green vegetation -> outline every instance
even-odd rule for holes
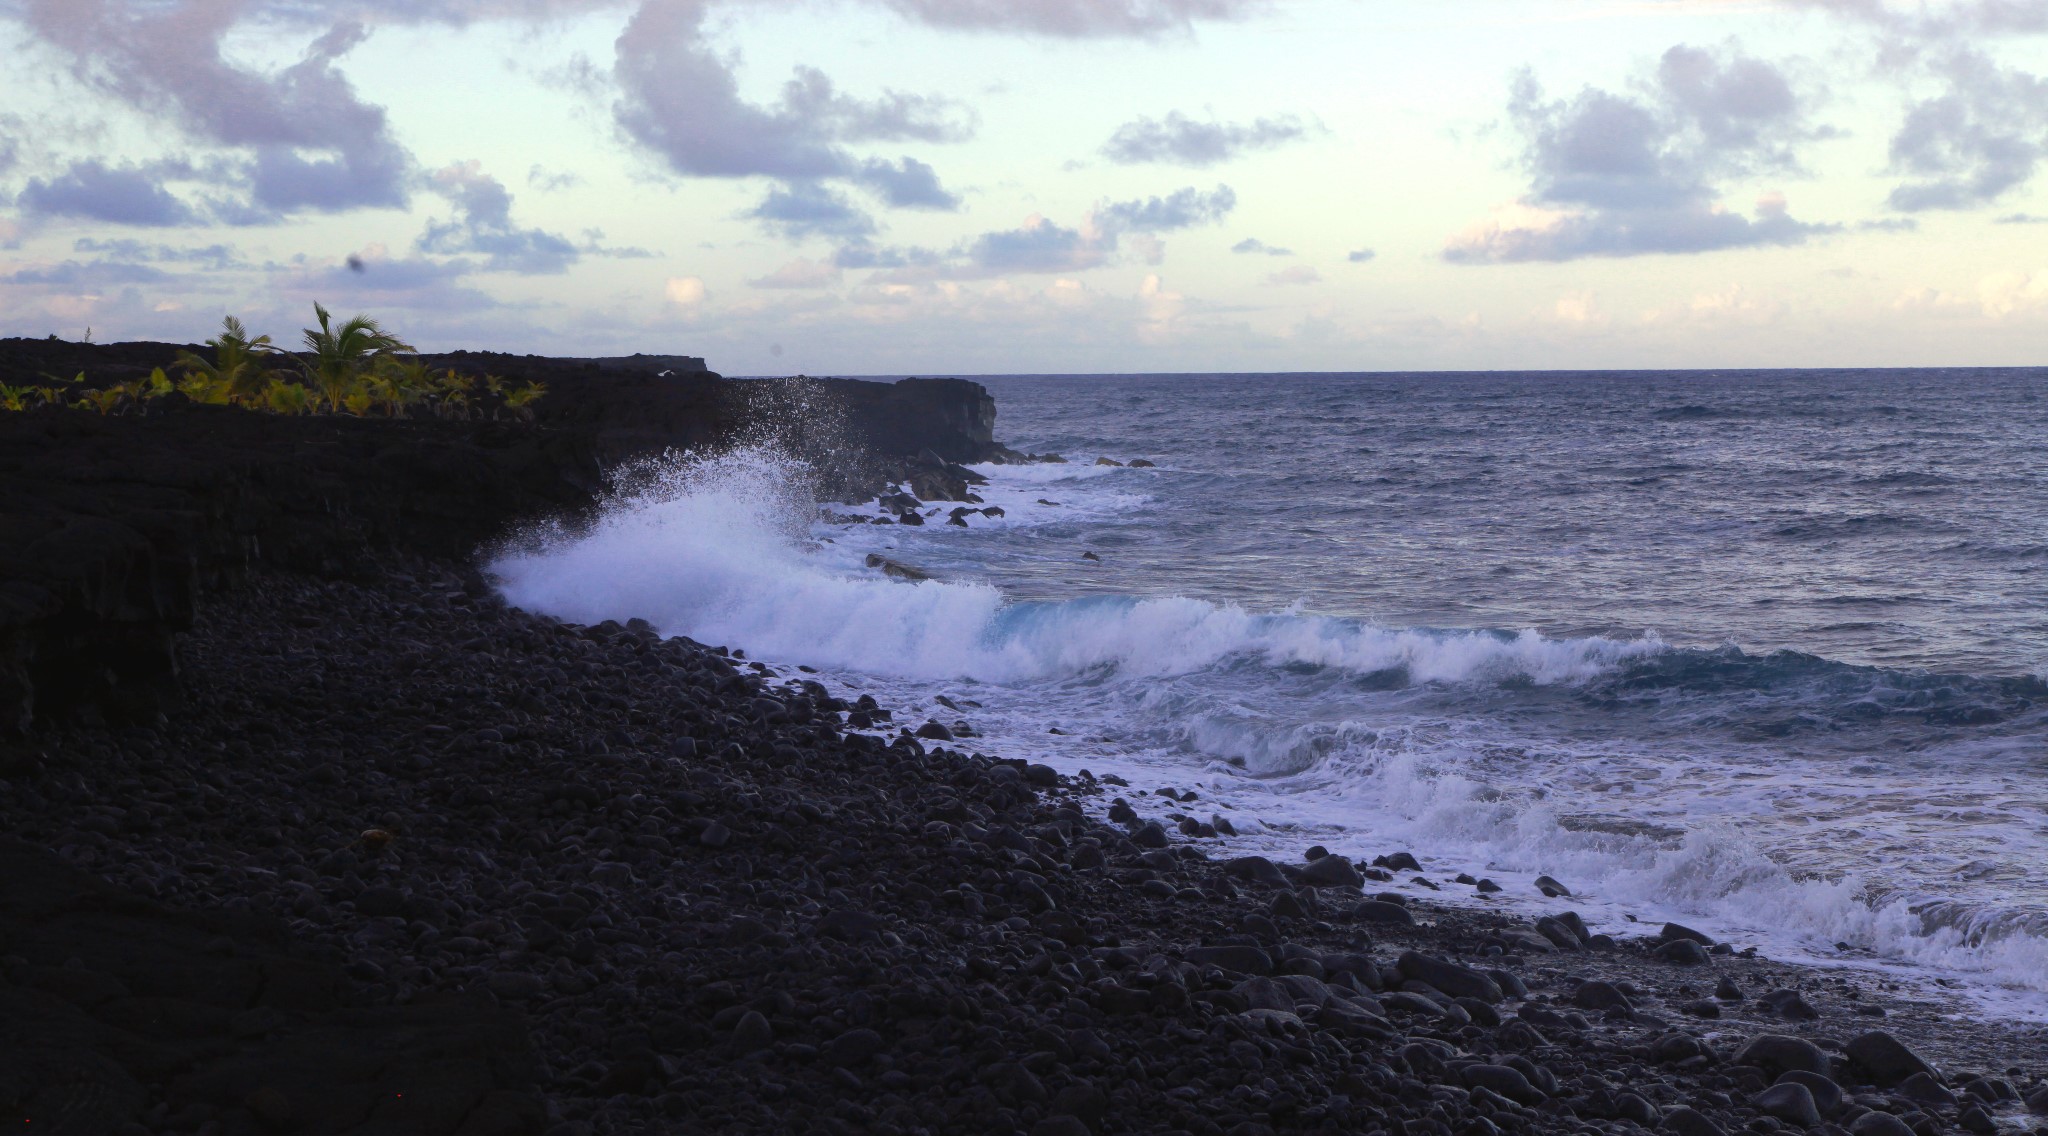
[[[51,385],[13,387],[0,383],[0,412],[22,412],[54,405],[106,414],[146,413],[150,403],[176,392],[193,402],[284,415],[314,414],[409,417],[417,412],[445,419],[497,418],[502,414],[530,422],[534,404],[547,393],[544,383],[509,384],[497,375],[477,377],[448,369],[437,371],[418,358],[416,350],[363,314],[336,325],[324,305],[314,304],[318,327],[303,329],[304,350],[292,353],[275,346],[269,335],[251,336],[241,320],[228,315],[219,334],[205,341],[214,358],[181,350],[174,364],[180,376],[175,380],[160,367],[146,378],[93,387],[83,373],[67,380],[44,374]]]

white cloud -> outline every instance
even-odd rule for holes
[[[687,309],[697,308],[707,300],[709,294],[704,281],[695,276],[669,278],[666,283],[664,293],[666,300],[671,304]]]
[[[765,289],[814,289],[831,287],[839,283],[843,270],[835,263],[804,258],[798,258],[786,263],[767,275],[747,280],[748,286]]]
[[[1274,285],[1310,285],[1322,282],[1322,275],[1312,266],[1303,264],[1291,266],[1280,271],[1269,274],[1265,277],[1266,283]]]

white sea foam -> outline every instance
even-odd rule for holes
[[[1623,915],[1684,921],[1782,957],[1969,978],[1998,1012],[2048,1019],[2048,938],[2022,908],[1979,902],[1929,906],[1942,881],[1926,872],[1929,844],[1954,841],[1981,871],[1997,876],[2000,853],[2038,864],[2045,836],[2023,802],[1957,772],[1938,804],[1884,797],[1901,787],[1864,767],[1705,749],[1569,743],[1486,713],[1365,700],[1355,687],[1573,687],[1670,649],[1658,641],[1407,630],[1181,598],[1094,597],[1042,603],[1011,603],[997,588],[966,580],[905,584],[865,567],[862,555],[883,543],[935,550],[961,530],[819,525],[792,463],[758,450],[706,464],[672,463],[616,497],[587,532],[536,538],[492,565],[511,602],[580,622],[643,617],[665,632],[746,648],[751,656],[819,667],[908,711],[938,713],[937,693],[971,691],[981,749],[1201,790],[1208,809],[1259,819],[1244,845],[1292,855],[1307,837],[1354,854],[1412,849],[1439,879],[1460,870],[1493,877],[1533,904],[1536,873],[1568,879],[1587,918],[1624,931]],[[1014,504],[1011,526],[1053,523],[1060,510],[1140,509],[1147,496],[1128,472],[1099,467],[999,467],[985,496]]]
[[[1655,641],[1549,640],[1530,630],[1511,636],[1480,632],[1433,633],[1382,629],[1351,621],[1253,613],[1238,607],[1185,598],[1136,599],[1105,597],[1050,603],[1010,604],[991,586],[956,581],[906,585],[856,563],[859,547],[809,545],[793,534],[792,464],[766,451],[747,451],[710,463],[677,463],[615,499],[586,534],[545,539],[501,557],[491,566],[512,602],[580,622],[638,615],[667,633],[743,645],[758,654],[816,665],[924,678],[1014,683],[1061,678],[1106,668],[1124,677],[1187,674],[1239,656],[1269,665],[1329,667],[1366,674],[1401,668],[1416,682],[1520,676],[1539,684],[1583,679],[1620,660],[1662,649]]]

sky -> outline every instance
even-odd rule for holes
[[[421,350],[482,349],[557,355],[694,354],[728,375],[2042,365],[2048,350],[2048,0],[320,0],[0,0],[0,335],[200,341],[229,313],[290,344],[315,305],[374,316]]]

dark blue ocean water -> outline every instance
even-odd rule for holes
[[[808,539],[791,539],[788,464],[760,454],[682,470],[662,489],[622,503],[580,543],[500,565],[514,600],[584,619],[640,615],[671,631],[818,668],[915,716],[969,722],[985,749],[1202,792],[1203,808],[1236,818],[1250,845],[1293,854],[1310,841],[1365,855],[1408,847],[1441,879],[1463,870],[1508,882],[1513,903],[1542,871],[1572,882],[1590,919],[1674,917],[1779,954],[1958,979],[2012,1014],[2048,1015],[2048,648],[2048,371],[1921,371],[1404,375],[1039,376],[990,378],[1002,441],[1069,464],[984,468],[1004,517],[953,525],[814,524]],[[912,587],[864,567],[870,551],[917,563],[941,579]]]
[[[1673,642],[1804,652],[1840,662],[1985,675],[2030,675],[2048,670],[2048,370],[1901,371],[990,378],[1005,441],[1078,459],[1150,457],[1173,471],[1154,476],[1162,508],[1077,528],[1080,538],[1119,550],[1117,573],[1092,584],[1147,593],[1174,592],[1264,606],[1289,603],[1398,626],[1533,627],[1556,636],[1658,632]],[[1012,587],[1063,595],[1072,581],[1036,562],[991,566]]]

